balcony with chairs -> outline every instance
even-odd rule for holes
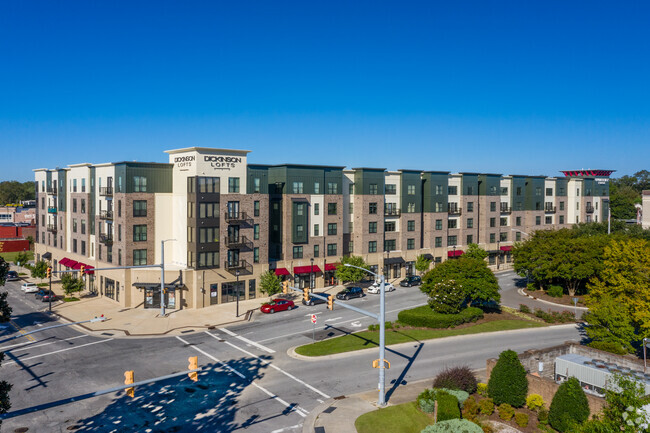
[[[451,215],[455,215],[457,216],[462,214],[462,210],[461,208],[457,206],[453,206],[450,204],[448,208],[448,214]]]
[[[544,209],[545,213],[556,213],[556,207],[551,203],[546,203]]]

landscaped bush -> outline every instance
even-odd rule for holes
[[[562,383],[556,392],[551,403],[549,413],[549,422],[552,427],[561,432],[567,431],[573,422],[580,424],[586,420],[589,416],[590,411],[587,398],[577,379],[572,377]]]
[[[481,414],[487,416],[491,415],[494,411],[494,403],[492,399],[488,398],[479,401],[479,409]]]
[[[523,313],[531,313],[530,307],[525,304],[520,304],[520,306],[519,311]]]
[[[432,389],[426,389],[419,394],[416,401],[420,409],[424,412],[429,413],[433,413],[434,409],[434,404],[436,397],[436,391]]]
[[[469,398],[469,393],[466,392],[462,390],[444,388],[440,388],[441,391],[444,391],[457,398],[458,402],[462,406],[465,401]]]
[[[575,321],[575,317],[573,313],[569,311],[565,310],[561,312],[553,311],[550,310],[546,312],[540,309],[536,309],[534,313],[535,316],[543,320],[547,323],[562,323],[571,322]]]
[[[451,419],[453,420],[440,421],[435,424],[428,426],[420,432],[422,433],[483,433],[483,429],[476,424],[470,421],[462,419]]]
[[[548,422],[549,415],[549,411],[545,408],[541,408],[537,414],[538,420],[541,424],[546,425]]]
[[[547,294],[552,297],[559,298],[563,296],[564,291],[562,287],[557,285],[552,285],[547,289]]]
[[[429,306],[425,305],[411,309],[401,311],[398,315],[398,319],[401,323],[416,327],[441,328],[447,328],[457,326],[462,324],[476,321],[484,317],[481,309],[473,307],[466,308],[457,314],[442,314],[433,312]]]
[[[539,289],[535,283],[528,283],[527,286],[527,290],[531,291],[535,291]]]
[[[545,403],[541,395],[537,394],[530,394],[526,399],[526,406],[532,411],[536,411],[540,409],[544,406]]]
[[[460,366],[456,367],[447,368],[436,376],[433,382],[433,388],[442,388],[462,390],[470,394],[475,393],[477,386],[477,381],[475,375],[468,366]],[[464,402],[459,398],[461,405]]]
[[[629,352],[625,349],[619,344],[614,342],[602,341],[593,341],[586,345],[590,347],[612,353],[620,355],[625,355]]]
[[[521,407],[525,405],[528,388],[528,383],[525,370],[514,351],[510,350],[506,350],[501,353],[498,360],[491,373],[488,385],[488,394],[494,401],[498,405],[506,403],[514,407]]]
[[[471,419],[475,418],[479,410],[479,406],[473,396],[464,401],[462,412],[464,418]]]
[[[529,421],[529,417],[527,413],[517,412],[515,415],[515,421],[517,425],[521,427],[525,427],[527,426]]]
[[[461,414],[460,415],[460,410],[459,403],[456,397],[444,391],[440,390],[436,394],[436,398],[438,405],[437,420],[440,421],[455,419],[459,419]]]
[[[499,416],[502,420],[509,421],[514,415],[514,408],[510,405],[506,403],[504,403],[500,405],[499,404],[498,409]]]
[[[478,383],[477,386],[477,393],[482,396],[487,397],[487,384],[483,383]]]

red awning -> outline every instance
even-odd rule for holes
[[[501,246],[500,249],[501,251],[505,251],[506,252],[511,251],[513,247],[511,246]]]
[[[278,276],[290,275],[289,271],[285,268],[278,268],[276,269],[275,270],[275,274]]]
[[[66,263],[65,266],[69,268],[73,268],[79,263],[73,260],[69,259]]]
[[[312,265],[307,265],[309,266],[300,266],[294,267],[294,274],[300,274],[311,273],[312,271]],[[321,272],[320,268],[316,265],[313,265],[313,272],[317,273]]]
[[[458,257],[464,254],[464,251],[460,250],[455,250],[453,251],[448,251],[448,257]]]
[[[326,263],[325,266],[325,271],[335,271],[340,264],[341,263],[332,264]]]
[[[86,265],[85,272],[87,274],[94,274],[94,270],[93,272],[94,267],[92,266]]]
[[[59,264],[65,266],[67,265],[67,262],[71,259],[66,258],[62,258],[64,259],[59,260]]]
[[[72,269],[78,270],[82,267],[80,266],[86,266],[83,263],[79,262],[75,262],[75,263],[72,267]]]

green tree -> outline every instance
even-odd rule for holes
[[[467,258],[473,258],[479,260],[485,260],[490,254],[482,248],[477,244],[472,243],[468,245],[468,246],[463,256]]]
[[[69,297],[74,293],[80,292],[84,289],[85,285],[84,281],[80,278],[76,278],[75,276],[70,273],[64,273],[61,278],[62,288],[66,296]]]
[[[370,270],[370,266],[366,263],[361,256],[351,256],[344,256],[340,262],[342,264],[336,268],[336,278],[342,282],[357,282],[371,274],[361,269]],[[362,269],[345,266],[345,264],[350,264],[350,265],[362,268]]]
[[[11,407],[9,395],[12,385],[5,381],[0,381],[0,415],[6,413]],[[8,303],[7,299],[8,293],[3,291],[0,295],[0,323],[5,323],[10,321],[12,310]],[[9,264],[0,256],[0,285],[4,286],[9,268]],[[0,352],[0,365],[4,357],[4,353]]]
[[[525,370],[518,358],[516,352],[509,350],[501,352],[498,360],[491,373],[488,383],[488,396],[493,399],[494,403],[498,405],[505,403],[509,404],[514,407],[523,407],[526,402],[526,398],[528,390],[528,383]]]
[[[0,323],[5,323],[10,321],[11,315],[13,311],[7,300],[8,292],[0,292]]]
[[[24,266],[27,262],[29,258],[29,255],[25,252],[21,252],[16,255],[14,260],[14,264],[18,264],[19,263]]]
[[[590,309],[584,316],[584,320],[589,324],[585,328],[588,337],[594,341],[601,341],[615,343],[626,349],[630,352],[634,351],[632,343],[638,340],[635,327],[631,317],[628,305],[622,303],[617,299],[613,298],[609,295],[600,296],[596,302],[592,300],[587,302]]]
[[[34,238],[30,235],[31,236],[27,236],[26,240],[29,242],[29,246],[30,250],[33,250],[33,246],[35,241],[34,242]]]
[[[465,294],[461,286],[456,284],[454,280],[444,280],[433,284],[431,289],[428,294],[429,296],[428,303],[432,310],[438,313],[445,314],[456,314],[466,307],[467,302]]]
[[[573,424],[581,424],[588,419],[590,412],[588,401],[579,381],[571,376],[568,380],[562,383],[556,392],[551,403],[549,411],[549,422],[551,426],[560,432],[564,432],[569,431]]]
[[[34,278],[39,278],[41,279],[46,278],[47,272],[47,268],[49,267],[48,263],[42,260],[37,262],[36,262],[34,266],[31,268],[31,276]]]
[[[11,407],[9,393],[12,389],[12,385],[5,381],[0,381],[0,415],[7,413]],[[4,353],[0,352],[0,365],[3,360],[5,355]],[[0,425],[2,423],[0,419]]]
[[[6,281],[7,274],[9,271],[10,267],[9,263],[5,261],[3,257],[0,256],[0,285],[4,286],[4,285]]]
[[[431,260],[427,258],[423,255],[419,255],[416,260],[415,264],[415,268],[420,274],[420,275],[427,271],[428,270],[431,263]]]
[[[261,275],[260,284],[260,292],[264,293],[270,297],[278,293],[282,290],[280,277],[275,274],[275,271],[269,270]]]

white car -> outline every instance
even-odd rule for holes
[[[21,289],[23,291],[26,293],[34,293],[38,292],[39,289],[36,283],[30,282],[26,282],[22,284]]]
[[[380,284],[378,283],[374,283],[367,289],[367,293],[375,294],[379,294],[380,292]],[[385,283],[385,290],[386,292],[390,292],[395,290],[395,287],[390,283]]]

